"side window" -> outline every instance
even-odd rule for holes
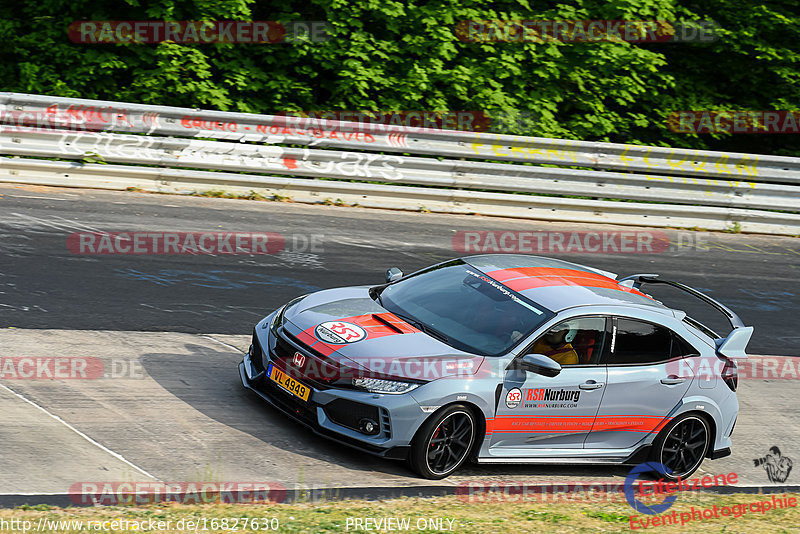
[[[622,318],[617,318],[616,323],[616,331],[609,351],[605,360],[609,365],[622,364],[646,364],[666,361],[671,358],[672,333],[669,329],[652,323],[637,320]]]
[[[690,344],[682,339],[677,335],[673,333],[672,336],[672,344],[671,357],[672,359],[698,355],[699,351]]]
[[[525,354],[535,353],[549,356],[563,366],[594,364],[599,363],[606,331],[606,317],[583,317],[568,320],[557,324],[535,341]]]

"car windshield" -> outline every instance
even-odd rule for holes
[[[460,260],[455,260],[435,267],[385,287],[377,296],[380,303],[386,309],[457,349],[486,356],[495,356],[504,354],[552,316],[552,312],[519,295]]]

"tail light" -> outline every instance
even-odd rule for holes
[[[732,391],[736,392],[738,385],[738,372],[737,367],[734,361],[730,359],[726,359],[724,366],[721,372],[721,377],[726,384]]]

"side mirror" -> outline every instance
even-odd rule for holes
[[[400,269],[396,267],[392,267],[386,271],[385,278],[386,282],[389,283],[396,281],[403,277],[403,273]]]
[[[521,368],[526,371],[536,373],[548,377],[554,377],[558,375],[562,369],[561,365],[550,357],[540,354],[529,354],[522,357]]]

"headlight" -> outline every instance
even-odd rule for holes
[[[264,326],[268,326],[272,334],[275,335],[277,334],[277,329],[283,324],[284,320],[284,313],[288,305],[285,305],[276,311],[268,325],[266,323]]]
[[[266,322],[261,328],[266,328],[268,327],[273,335],[277,335],[277,329],[284,324],[284,317],[285,311],[294,305],[307,296],[307,294],[299,296],[293,299],[285,305],[279,308],[275,313],[272,320],[267,324]]]
[[[362,388],[373,393],[398,394],[406,393],[417,388],[421,384],[398,381],[370,378],[354,378],[352,382],[354,386]]]

